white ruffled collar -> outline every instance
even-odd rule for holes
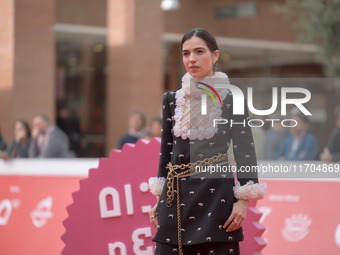
[[[201,82],[209,85],[213,85],[216,81],[216,79],[225,79],[229,82],[228,76],[225,73],[221,72],[216,72],[211,76],[207,76],[201,79],[195,78],[194,78],[187,72],[182,78],[182,87],[186,95],[190,95],[195,98],[200,98],[202,94],[205,94],[206,92],[202,90],[197,88],[197,82]],[[219,92],[220,91],[224,89],[217,89],[215,90]]]
[[[212,137],[217,133],[218,129],[217,125],[213,127],[213,120],[221,117],[222,111],[221,105],[215,106],[212,100],[207,100],[208,114],[206,115],[201,115],[201,95],[207,93],[196,86],[198,81],[210,85],[215,85],[217,77],[220,83],[222,78],[224,83],[229,83],[228,76],[222,72],[216,72],[214,75],[206,77],[202,79],[195,79],[188,73],[185,74],[182,79],[182,86],[176,93],[176,105],[174,118],[175,124],[173,129],[175,137],[182,137],[182,139],[196,139],[200,140],[213,138]],[[190,121],[190,129],[185,126],[181,127],[181,123],[184,112],[184,108],[190,108],[190,120],[195,118],[200,120],[201,126],[196,126]],[[215,88],[223,102],[227,95],[230,91],[225,88]],[[186,103],[186,99],[189,95],[190,101]]]

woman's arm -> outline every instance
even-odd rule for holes
[[[149,180],[150,191],[155,195],[160,195],[162,191],[164,185],[168,170],[167,164],[171,161],[171,155],[173,139],[172,136],[172,118],[169,104],[168,99],[169,92],[166,92],[163,97],[162,106],[162,124],[161,141],[160,156],[158,172],[158,177],[151,177]]]
[[[233,188],[235,197],[237,200],[233,206],[232,212],[223,226],[226,230],[228,232],[236,230],[241,227],[245,219],[247,211],[248,201],[254,199],[262,199],[266,191],[266,183],[258,183],[257,166],[257,162],[253,138],[250,126],[248,124],[249,117],[247,109],[247,104],[245,100],[245,113],[242,115],[230,115],[230,126],[231,136],[233,143],[233,151],[238,171],[237,172],[238,183]]]
[[[157,225],[157,219],[156,221],[157,213],[157,209],[158,201],[163,189],[165,182],[168,170],[167,165],[171,160],[172,142],[173,142],[171,128],[172,130],[172,120],[170,108],[168,100],[168,92],[164,94],[162,104],[162,122],[161,143],[160,156],[158,172],[158,177],[153,177],[149,178],[149,184],[150,190],[157,198],[157,202],[154,206],[149,213],[151,223],[156,229]]]
[[[246,100],[244,101],[245,107],[244,105],[245,112],[241,115],[231,115],[230,125],[231,137],[234,147],[233,146],[234,157],[236,162],[237,168],[237,178],[240,185],[241,186],[251,183],[258,183],[258,177],[256,169],[257,163],[256,155],[255,150],[255,145],[253,139],[251,128],[248,124],[249,117],[248,113]],[[237,192],[235,198],[240,199],[240,197],[237,197]],[[250,171],[254,169],[256,171]]]
[[[327,146],[331,155],[331,161],[335,162],[339,162],[340,160],[340,128],[336,128],[333,132],[329,140],[328,146]]]

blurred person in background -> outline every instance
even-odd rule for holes
[[[70,149],[78,155],[76,156],[80,156],[81,152],[81,141],[83,137],[80,130],[80,121],[79,119],[74,112],[69,108],[65,106],[64,106],[59,109],[57,117],[57,126],[68,136],[70,143]]]
[[[151,138],[154,137],[161,137],[162,121],[161,117],[154,117],[151,121],[150,127],[151,137]]]
[[[162,120],[161,117],[157,117],[159,116],[155,117],[150,121],[149,130],[149,135],[144,137],[146,139],[152,139],[154,137],[161,137],[162,124]]]
[[[1,127],[0,130],[0,156],[4,155],[2,154],[6,152],[7,148],[7,144],[6,140],[2,137],[1,131]]]
[[[263,160],[264,158],[264,145],[265,135],[265,131],[263,127],[251,127],[251,129],[253,136],[254,143],[255,147],[256,155],[257,160]],[[252,119],[263,119],[262,116],[257,116],[250,114],[249,118],[250,117]]]
[[[265,133],[264,148],[264,160],[274,160],[275,156],[279,149],[282,142],[287,135],[289,135],[289,130],[285,127],[281,125],[281,122],[277,121],[273,121],[273,126],[268,129]],[[274,116],[270,118],[273,119],[279,119],[278,116]]]
[[[13,158],[28,158],[29,156],[29,148],[32,141],[30,130],[29,126],[27,122],[22,120],[19,120],[15,122],[14,127],[14,138],[9,148],[8,147],[7,155],[4,157]]]
[[[146,138],[151,135],[150,134],[145,128],[146,123],[146,119],[144,115],[141,111],[137,110],[135,110],[130,113],[128,121],[128,133],[121,137],[121,138],[119,142],[119,149],[123,149],[122,148],[125,143],[136,143],[138,139],[142,138]]]
[[[44,114],[36,116],[33,120],[32,135],[33,141],[31,144],[29,151],[29,156],[35,158],[37,157],[42,158],[60,158],[73,157],[74,155],[69,149],[70,143],[68,138],[66,134],[59,128],[51,124],[50,119]]]
[[[291,118],[297,122],[296,126],[290,128],[291,135],[285,138],[282,143],[278,152],[275,157],[275,159],[282,160],[316,160],[318,155],[318,150],[317,141],[315,137],[309,132],[310,122],[309,118],[301,112],[294,110]]]
[[[325,162],[340,162],[340,106],[338,106],[335,110],[335,122],[336,126],[333,130],[327,146],[324,149],[320,156],[320,159]]]

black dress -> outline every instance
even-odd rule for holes
[[[248,113],[233,116],[233,98],[229,90],[222,92],[223,104],[219,118],[228,120],[228,124],[218,125],[217,129],[206,132],[206,130],[195,130],[196,134],[187,137],[186,130],[181,130],[178,124],[184,119],[183,108],[185,102],[181,101],[185,95],[183,87],[166,92],[163,97],[161,149],[158,176],[166,178],[168,171],[167,163],[171,161],[174,166],[214,156],[218,153],[227,153],[231,139],[233,140],[234,154],[238,170],[242,166],[253,166],[257,164],[252,134],[249,126],[240,124],[230,125],[232,118],[235,123],[245,123],[248,119]],[[182,230],[182,245],[190,245],[214,242],[238,242],[244,239],[242,228],[232,232],[228,232],[222,227],[232,211],[233,203],[237,201],[234,195],[233,188],[235,183],[232,173],[219,173],[216,179],[209,176],[188,177],[180,179],[180,194]],[[167,189],[166,182],[161,193],[157,208],[158,221],[157,232],[152,241],[167,244],[178,244],[176,202],[176,195],[172,207],[166,207]],[[249,173],[237,172],[238,180],[243,186],[249,181],[258,182],[257,172]],[[191,110],[200,103],[200,97],[190,96],[190,106]],[[191,115],[190,121],[194,122],[195,115]],[[198,104],[192,104],[193,100],[197,100]]]

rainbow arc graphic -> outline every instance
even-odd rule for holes
[[[212,86],[202,82],[196,82],[198,83],[205,86],[211,90],[217,97],[218,98],[221,105],[222,107],[222,102],[220,97],[218,93]],[[210,96],[213,100],[216,106],[217,106],[217,102],[216,102],[215,98],[210,91],[204,88],[198,87],[196,87],[204,91],[208,94],[210,95]]]

